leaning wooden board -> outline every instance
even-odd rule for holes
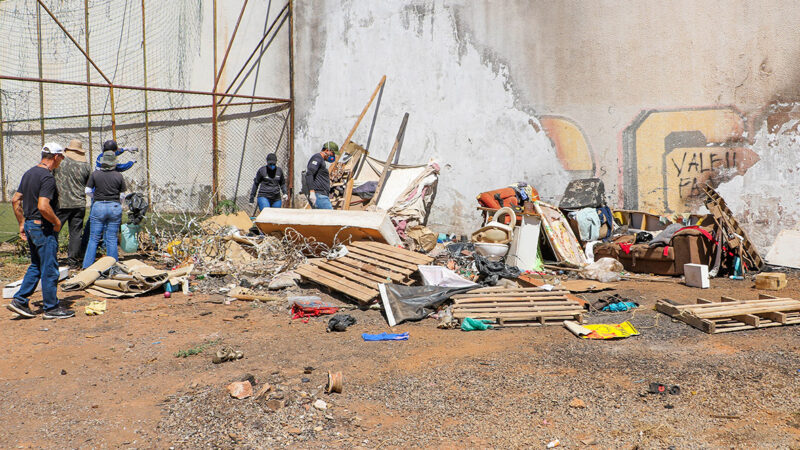
[[[473,290],[466,293],[453,296],[453,317],[460,319],[468,318],[493,320],[503,326],[518,326],[559,325],[565,320],[574,320],[582,323],[584,308],[579,302],[566,298],[570,291],[562,290],[555,290],[549,291],[538,288],[518,288],[510,289],[490,287]]]
[[[390,283],[411,285],[414,281],[409,277],[417,271],[417,266],[430,264],[434,259],[422,254],[380,243],[369,241],[358,241],[347,245],[348,251],[346,256],[332,260],[320,259],[311,261],[297,268],[295,272],[307,279],[353,298],[362,303],[369,303],[379,295],[378,284]]]
[[[719,302],[714,302],[704,299],[697,299],[697,304],[678,305],[662,300],[655,305],[657,310],[703,331],[710,334],[796,324],[800,324],[800,300],[762,295],[758,300],[738,300],[723,296]]]

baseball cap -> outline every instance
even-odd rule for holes
[[[53,142],[49,142],[51,143],[46,143],[42,148],[42,152],[44,153],[55,154],[64,154],[64,149],[60,144]]]
[[[334,141],[330,141],[323,144],[322,150],[330,150],[336,154],[340,153],[339,152],[339,148],[338,146]]]

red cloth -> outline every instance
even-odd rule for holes
[[[620,247],[625,254],[630,254],[630,250],[632,245],[634,244],[630,243],[619,243]]]

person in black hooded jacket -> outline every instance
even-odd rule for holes
[[[288,200],[285,178],[282,169],[277,166],[277,156],[273,153],[269,153],[266,159],[267,164],[259,169],[254,179],[249,202],[253,203],[256,196],[259,210],[269,207],[272,208],[278,208],[282,207],[282,201]]]

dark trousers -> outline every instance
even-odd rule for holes
[[[81,252],[82,232],[86,208],[64,208],[57,211],[57,216],[62,223],[62,227],[68,224],[69,239],[68,242],[68,264],[72,266],[78,265],[82,262],[84,254]]]

